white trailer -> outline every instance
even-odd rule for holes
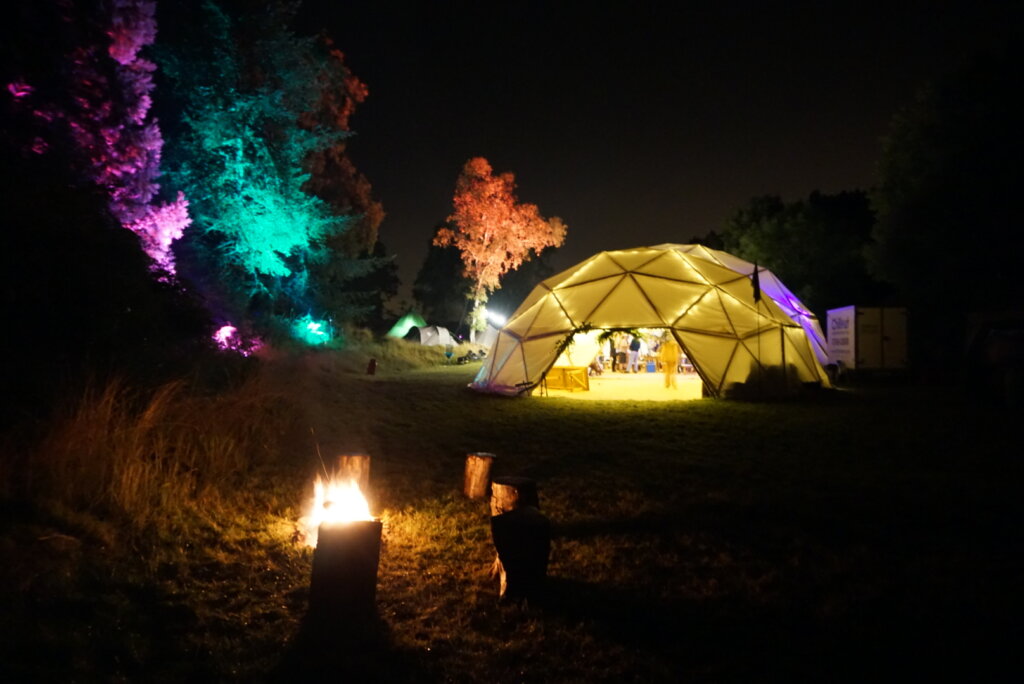
[[[847,306],[827,311],[827,347],[830,360],[834,363],[841,363],[848,369],[857,370],[907,369],[907,338],[906,309],[902,307],[869,307]]]

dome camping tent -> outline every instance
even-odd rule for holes
[[[421,327],[426,326],[425,320],[416,312],[410,311],[399,319],[386,334],[386,336],[399,339],[404,338],[413,327]]]
[[[424,326],[418,328],[420,339],[420,344],[428,346],[445,346],[458,344],[455,340],[448,329],[442,326]]]
[[[786,387],[795,388],[804,383],[830,385],[821,363],[827,360],[824,339],[816,317],[767,269],[757,268],[761,296],[756,303],[753,282],[754,265],[729,254],[700,245],[668,245],[602,252],[539,284],[512,315],[498,335],[471,387],[484,392],[515,395],[533,391],[577,336],[582,344],[587,332],[597,329],[657,329],[670,331],[702,379],[709,394],[716,397],[738,390],[756,379],[782,379]],[[586,365],[590,359],[574,359],[575,365]]]

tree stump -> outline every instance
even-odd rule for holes
[[[497,551],[495,566],[499,580],[499,597],[503,600],[538,598],[543,589],[550,552],[550,521],[534,506],[523,506],[491,518],[492,537]]]
[[[464,476],[464,493],[467,498],[474,500],[484,499],[487,495],[487,490],[490,483],[490,472],[495,455],[493,453],[480,452],[467,454]]]
[[[375,598],[382,528],[381,521],[355,521],[342,523],[324,523],[319,527],[317,547],[314,552],[310,588],[310,614],[318,620],[340,627],[369,620],[376,612]]]
[[[349,454],[338,456],[336,473],[335,477],[343,482],[350,479],[356,482],[362,494],[366,496],[368,492],[370,468],[370,456],[363,454]]]
[[[539,595],[543,587],[550,551],[550,521],[540,512],[536,483],[529,478],[508,476],[495,478],[492,483],[491,508],[491,530],[497,554],[490,576],[499,578],[499,596],[502,600],[535,598]]]
[[[531,478],[513,476],[495,477],[491,483],[491,515],[495,516],[512,511],[523,506],[532,506],[539,509],[539,502],[536,484]]]

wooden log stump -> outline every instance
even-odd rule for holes
[[[524,477],[504,476],[492,480],[491,513],[492,538],[497,552],[497,556],[491,570],[491,576],[499,578],[499,597],[503,600],[536,598],[542,590],[550,552],[550,522],[539,510],[539,500],[536,484],[532,479]]]
[[[314,552],[310,588],[310,614],[319,620],[335,625],[340,628],[367,621],[373,617],[376,611],[375,599],[382,528],[382,522],[373,520],[322,524],[319,529],[317,546]]]
[[[490,484],[490,472],[495,457],[494,453],[479,452],[467,454],[464,476],[464,493],[467,498],[474,500],[480,500],[485,498]]]
[[[520,507],[529,506],[539,509],[539,501],[536,484],[531,478],[512,476],[495,477],[491,483],[491,515],[495,516],[512,511]]]
[[[532,599],[539,598],[543,591],[550,551],[550,521],[535,506],[523,506],[491,518],[492,535],[498,557],[495,563],[495,569],[499,578],[499,598],[503,600]]]
[[[355,481],[363,495],[367,495],[369,486],[370,464],[370,456],[363,454],[345,454],[337,457],[336,471],[335,477],[343,482],[350,479]]]

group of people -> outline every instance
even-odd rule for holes
[[[665,375],[665,388],[676,388],[676,376],[685,358],[680,347],[670,332],[665,332],[659,337],[651,338],[650,343],[641,336],[627,333],[617,332],[611,335],[608,341],[612,371],[627,373],[638,373],[647,362],[656,360],[658,366]],[[591,372],[598,375],[605,370],[606,358],[602,352],[591,364]]]

